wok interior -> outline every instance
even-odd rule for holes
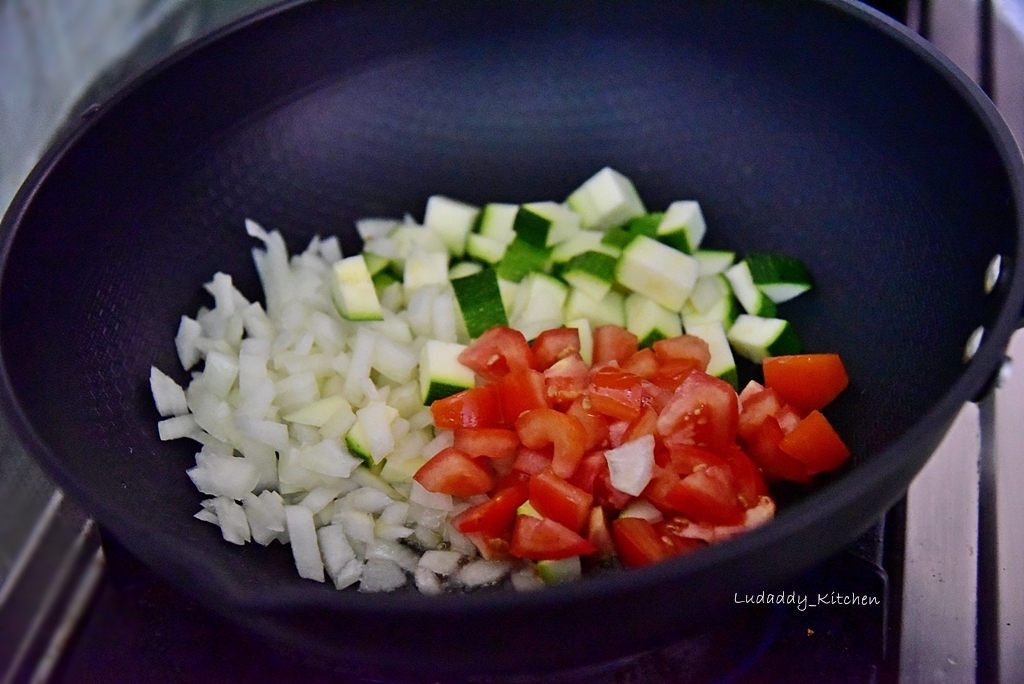
[[[106,111],[54,164],[16,227],[0,289],[2,353],[14,398],[43,445],[37,453],[57,479],[133,547],[154,543],[199,576],[215,567],[241,594],[284,588],[327,595],[331,590],[296,578],[288,550],[225,545],[215,527],[191,519],[201,498],[183,472],[193,463],[194,443],[159,443],[147,378],[152,364],[187,384],[172,343],[179,318],[210,302],[200,288],[218,270],[230,273],[248,298],[260,297],[243,222],[247,216],[284,233],[291,250],[301,250],[314,234],[339,234],[348,252],[359,249],[352,222],[362,216],[421,216],[428,194],[441,193],[473,203],[561,199],[605,164],[632,178],[651,211],[678,199],[699,199],[708,223],[707,247],[792,254],[807,262],[817,287],[782,308],[809,350],[839,352],[853,383],[827,414],[852,448],[856,469],[906,431],[948,391],[962,372],[962,345],[975,327],[994,318],[1000,302],[982,293],[983,272],[992,255],[1016,252],[1014,204],[1002,160],[974,109],[905,42],[825,3],[723,2],[710,3],[545,4],[530,11],[521,4],[490,2],[467,7],[326,3],[301,6],[203,48],[142,85]]]

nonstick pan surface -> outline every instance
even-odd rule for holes
[[[58,483],[136,556],[215,610],[260,633],[330,659],[387,670],[500,671],[549,668],[602,660],[672,640],[723,612],[737,589],[769,589],[834,553],[878,519],[902,495],[962,405],[982,390],[999,366],[1021,311],[1021,161],[1011,136],[986,97],[933,48],[873,10],[843,1],[721,0],[714,2],[497,2],[306,2],[279,6],[178,54],[102,106],[43,159],[4,218],[0,309],[3,403],[20,437]],[[338,234],[348,252],[360,248],[352,221],[362,216],[421,216],[427,196],[438,192],[469,202],[559,200],[605,164],[632,178],[651,209],[685,197],[700,200],[709,226],[708,247],[779,252],[803,258],[816,281],[814,291],[782,306],[809,350],[841,353],[852,384],[827,413],[854,453],[848,468],[811,489],[780,491],[784,506],[773,523],[734,541],[650,568],[602,576],[529,594],[495,590],[437,597],[345,593],[297,577],[288,548],[226,545],[215,527],[192,519],[202,498],[185,475],[197,448],[189,442],[160,443],[147,378],[153,364],[186,383],[172,342],[179,318],[208,303],[200,287],[218,270],[230,273],[249,299],[260,295],[243,221],[247,216],[284,233],[291,250],[302,249],[314,234]],[[965,364],[964,345],[979,325],[985,330],[978,353]],[[986,268],[998,254],[1003,271],[990,294],[984,286]]]

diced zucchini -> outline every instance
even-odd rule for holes
[[[517,510],[517,515],[523,515],[538,518],[544,518],[534,507],[528,499],[527,501],[520,505]]]
[[[698,249],[692,255],[697,259],[699,266],[699,272],[701,276],[711,275],[723,272],[735,263],[736,256],[735,252],[724,250],[702,250]]]
[[[731,295],[732,291],[728,280],[721,274],[698,277],[694,288],[687,301],[692,304],[696,311],[702,314],[707,312],[721,300]]]
[[[580,217],[580,226],[585,229],[603,230],[624,224],[632,218],[646,213],[642,200],[630,179],[609,167],[605,167],[586,181],[568,197],[566,202]]]
[[[423,287],[434,285],[442,285],[448,282],[448,255],[440,252],[427,252],[416,250],[406,259],[403,275],[403,286],[407,293],[411,293]]]
[[[492,239],[507,245],[515,238],[515,232],[513,226],[519,208],[518,204],[496,203],[486,204],[481,215],[478,230],[479,235]]]
[[[537,575],[545,584],[553,584],[571,581],[578,579],[582,576],[582,564],[579,556],[573,556],[557,560],[541,560],[536,563]]]
[[[625,299],[626,328],[638,337],[640,347],[647,347],[659,340],[678,336],[682,334],[681,322],[678,313],[671,312],[649,298],[639,293],[632,293]]]
[[[616,280],[629,289],[644,295],[670,310],[679,312],[696,283],[698,268],[696,259],[662,243],[644,236],[636,236],[623,251],[616,268]]]
[[[568,295],[569,287],[559,279],[543,273],[530,273],[520,285],[509,321],[510,326],[522,332],[530,341],[543,330],[563,326],[563,309]]]
[[[363,255],[360,254],[337,261],[333,266],[332,292],[335,305],[340,315],[348,320],[383,320],[382,309],[370,274]]]
[[[572,287],[566,300],[564,311],[565,320],[587,319],[594,328],[601,325],[611,324],[625,327],[624,296],[616,290],[611,290],[602,300],[595,300],[579,290]]]
[[[577,255],[592,251],[604,253],[616,258],[621,254],[621,249],[604,243],[604,234],[594,231],[581,231],[569,239],[555,246],[551,253],[551,261],[555,264],[564,264]]]
[[[776,312],[775,303],[757,287],[753,280],[748,264],[744,259],[724,272],[735,295],[747,313],[756,316],[770,318],[775,316]]]
[[[783,319],[754,316],[749,314],[742,314],[728,331],[727,338],[738,355],[760,364],[766,357],[801,353],[801,344],[790,324]]]
[[[620,255],[622,251],[630,244],[637,235],[622,227],[618,227],[608,230],[601,239],[601,244],[618,251]]]
[[[500,262],[505,255],[509,244],[500,240],[476,233],[471,233],[467,238],[466,252],[468,256],[483,262],[494,264]]]
[[[428,340],[421,350],[419,367],[421,399],[424,405],[430,405],[436,400],[473,387],[475,383],[475,375],[473,371],[459,363],[458,357],[466,347],[460,344],[435,340]]]
[[[539,248],[549,248],[570,238],[580,230],[580,217],[572,210],[555,202],[546,201],[525,204],[519,207],[513,226],[517,239]]]
[[[586,318],[579,318],[566,321],[565,327],[574,328],[578,330],[580,341],[580,355],[583,360],[588,366],[592,364],[593,356],[593,333],[590,321]]]
[[[461,257],[465,252],[467,237],[473,229],[480,214],[480,208],[440,195],[433,195],[428,198],[424,218],[424,225],[434,230],[440,235],[449,251],[454,255]]]
[[[727,331],[742,312],[742,308],[735,296],[731,294],[723,298],[704,313],[698,312],[691,301],[687,301],[682,308],[681,317],[684,329],[688,332],[692,326],[710,322],[720,322]]]
[[[785,302],[805,292],[812,287],[810,276],[803,262],[796,258],[780,255],[758,253],[748,255],[743,259],[747,262],[754,284],[775,303]]]
[[[284,416],[284,420],[289,422],[313,426],[319,428],[324,426],[338,411],[343,410],[351,411],[351,406],[341,395],[334,395],[317,400]]]
[[[519,283],[517,283],[502,279],[499,276],[498,283],[502,301],[506,314],[506,318],[510,315],[515,302],[519,287]]]
[[[625,230],[633,235],[642,235],[656,239],[658,227],[664,218],[665,214],[661,211],[656,213],[650,213],[632,218],[625,226]]]
[[[387,268],[390,263],[390,259],[373,253],[364,251],[363,255],[369,272],[373,275],[375,275]]]
[[[448,271],[448,279],[453,280],[478,273],[483,270],[484,266],[478,262],[472,261],[461,261],[451,266]]]
[[[602,299],[612,287],[614,282],[617,259],[607,254],[594,251],[589,251],[575,256],[566,263],[560,274],[561,278],[571,285],[581,290],[597,301]]]
[[[391,458],[386,459],[380,473],[380,478],[389,484],[393,484],[412,481],[413,477],[420,467],[426,463],[427,459],[421,456],[417,456],[412,458],[396,461]]]
[[[400,285],[400,283],[389,270],[384,270],[377,273],[372,276],[372,281],[379,299],[381,298],[385,290],[392,285]]]
[[[723,325],[719,321],[711,322],[693,325],[686,330],[687,333],[700,338],[707,342],[710,350],[711,358],[706,372],[728,382],[738,389],[738,376],[734,357]]]
[[[692,254],[699,246],[706,231],[706,225],[698,202],[691,200],[673,202],[668,208],[657,230],[657,239],[662,242],[687,254]]]
[[[357,419],[346,435],[345,442],[350,452],[365,462],[368,467],[379,465],[394,448],[394,441],[390,425],[399,417],[398,410],[379,401],[370,403],[356,412]]]
[[[520,282],[528,273],[544,271],[551,252],[548,248],[538,247],[518,237],[509,244],[504,256],[498,264],[497,268],[498,278],[516,283]]]
[[[492,268],[486,268],[474,274],[452,280],[451,282],[460,311],[469,337],[474,339],[480,336],[490,328],[498,325],[505,326],[509,324],[503,303],[496,273]]]

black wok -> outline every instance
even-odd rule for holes
[[[193,597],[250,629],[325,657],[387,670],[450,671],[541,669],[605,659],[675,639],[727,609],[736,589],[769,589],[834,553],[873,523],[904,493],[961,406],[981,391],[1000,365],[1024,299],[1020,206],[1024,192],[1021,159],[1008,130],[985,95],[929,46],[872,9],[839,0],[729,0],[682,2],[324,2],[292,3],[254,17],[172,58],[93,112],[38,165],[4,218],[0,318],[4,406],[21,439],[59,484],[135,555]],[[854,451],[849,468],[809,491],[790,492],[776,521],[737,540],[651,568],[603,576],[526,595],[500,591],[436,597],[344,593],[297,577],[287,547],[229,546],[215,527],[192,518],[202,499],[183,472],[193,464],[194,444],[159,442],[147,380],[150,366],[179,369],[172,340],[179,317],[207,303],[200,286],[218,270],[230,273],[250,299],[260,293],[242,220],[248,216],[283,232],[294,251],[316,234],[339,234],[348,251],[360,248],[352,220],[364,216],[421,215],[427,195],[440,192],[470,202],[560,199],[605,164],[631,177],[652,209],[686,197],[702,201],[712,247],[782,252],[803,258],[816,280],[816,290],[784,306],[808,350],[840,352],[853,382],[828,415]],[[987,266],[1001,254],[1003,274],[990,294],[983,286]],[[964,363],[965,342],[980,325],[985,332],[974,360]]]

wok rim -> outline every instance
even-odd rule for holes
[[[980,347],[947,392],[886,448],[866,456],[862,464],[779,513],[771,523],[698,553],[623,572],[605,574],[532,592],[495,591],[428,596],[415,592],[382,595],[343,591],[324,592],[314,585],[294,583],[262,596],[238,589],[237,584],[209,565],[191,558],[183,564],[215,585],[217,603],[229,611],[262,611],[317,609],[411,615],[423,617],[548,607],[596,599],[617,593],[652,589],[763,553],[770,553],[780,542],[814,525],[816,520],[832,517],[873,489],[881,489],[906,466],[904,460],[918,442],[931,441],[939,427],[943,435],[964,404],[986,389],[1003,364],[1011,335],[1020,327],[1024,288],[1024,240],[1024,165],[1017,143],[998,110],[982,89],[928,41],[887,15],[855,0],[814,0],[871,27],[910,52],[944,80],[971,109],[998,152],[1014,201],[1018,237],[1015,255],[1003,255],[1004,267],[1014,270],[1007,285],[1004,279],[1005,298],[993,325],[987,327]],[[26,213],[56,165],[75,148],[76,142],[120,102],[149,81],[229,35],[318,0],[284,0],[255,11],[177,49],[127,83],[98,107],[90,107],[59,139],[52,143],[21,185],[0,222],[0,284],[6,274],[9,252]],[[50,476],[134,554],[144,540],[160,550],[166,561],[173,561],[163,540],[173,538],[143,524],[139,519],[97,500],[62,467],[60,455],[50,448],[30,423],[12,387],[6,358],[0,357],[0,406],[21,444]],[[181,589],[197,590],[171,578],[154,561],[159,554],[139,554],[140,558]],[[916,474],[928,458],[913,467]]]

